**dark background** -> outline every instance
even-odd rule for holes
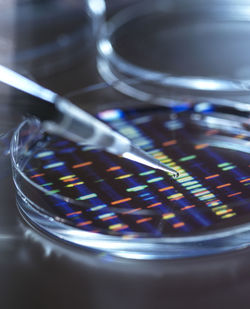
[[[28,111],[35,102],[30,98],[1,85],[0,90],[0,126],[1,148],[0,169],[0,309],[19,309],[82,308],[86,309],[127,308],[146,309],[171,308],[250,308],[250,250],[246,249],[230,253],[191,259],[183,259],[167,261],[140,261],[117,258],[73,247],[51,239],[30,227],[21,217],[16,207],[15,194],[11,173],[11,167],[7,143],[11,131],[23,117],[21,111]],[[21,73],[62,94],[68,93],[101,81],[95,69],[94,37],[89,30],[72,41],[68,40],[79,27],[90,29],[88,20],[81,24],[85,16],[80,8],[82,1],[45,1],[19,1],[22,5],[13,10],[12,1],[6,3],[0,0],[0,32],[1,36],[0,47],[1,62],[16,69]],[[89,107],[95,101],[105,103],[123,98],[109,88],[94,94],[71,96],[72,100],[79,105]],[[61,48],[53,50],[51,43],[61,35]],[[118,1],[109,1],[109,9],[118,6]]]

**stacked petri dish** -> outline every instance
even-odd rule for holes
[[[212,254],[243,248],[249,245],[250,233],[250,199],[248,187],[250,183],[249,162],[249,114],[250,110],[248,102],[250,73],[249,66],[249,3],[242,0],[236,3],[227,0],[206,2],[195,0],[187,2],[179,1],[138,1],[126,4],[117,11],[109,12],[107,22],[103,23],[98,42],[97,66],[102,78],[115,89],[131,97],[130,99],[112,97],[107,104],[103,104],[103,96],[100,90],[92,93],[96,100],[91,106],[92,113],[166,165],[176,169],[180,175],[177,180],[163,173],[128,160],[105,153],[88,145],[75,144],[65,139],[43,133],[39,119],[29,118],[19,126],[12,139],[11,152],[14,179],[17,190],[17,203],[21,213],[34,226],[47,234],[74,245],[123,257],[141,259],[182,258]],[[80,98],[82,103],[89,100],[89,96]]]

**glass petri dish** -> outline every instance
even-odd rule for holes
[[[215,0],[207,2],[196,0],[187,1],[179,0],[157,0],[155,1],[136,1],[125,4],[122,9],[111,12],[98,41],[98,69],[103,79],[123,93],[143,101],[155,102],[163,104],[170,104],[166,97],[175,99],[179,97],[183,99],[192,96],[202,96],[231,98],[249,96],[250,78],[250,46],[249,42],[250,28],[249,1],[241,0],[236,2],[229,0],[219,1]]]
[[[135,108],[135,102],[130,102],[125,109],[115,108],[102,110],[99,108],[97,116],[162,162],[178,170],[180,177],[175,179],[163,173],[133,162],[84,145],[77,144],[42,132],[40,122],[35,118],[27,119],[17,128],[11,143],[11,155],[13,170],[13,177],[17,191],[17,205],[23,216],[34,226],[48,235],[75,245],[122,257],[140,259],[162,259],[181,258],[213,254],[248,247],[250,237],[250,199],[248,187],[250,183],[249,162],[249,114],[208,103],[200,103],[194,106],[184,104],[176,108],[169,108],[146,106]]]

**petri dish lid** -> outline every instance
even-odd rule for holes
[[[203,95],[228,97],[245,95],[249,97],[250,75],[250,49],[249,34],[250,28],[249,1],[232,1],[228,0],[207,2],[194,0],[188,2],[180,0],[174,1],[138,1],[129,4],[124,8],[113,13],[109,18],[98,42],[99,57],[98,66],[101,76],[120,91],[144,101],[149,101],[161,96],[176,96]],[[136,78],[140,83],[134,82]]]

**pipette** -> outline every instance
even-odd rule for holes
[[[174,177],[178,177],[178,172],[162,163],[136,146],[127,138],[110,128],[110,127],[75,105],[65,98],[25,77],[14,71],[1,65],[0,66],[0,81],[3,83],[20,90],[33,96],[53,104],[50,104],[50,111],[45,117],[41,117],[42,114],[34,112],[35,116],[42,120],[42,126],[45,131],[71,140],[77,143],[82,143],[106,150],[108,152],[140,163],[152,168],[161,170],[173,175]]]

